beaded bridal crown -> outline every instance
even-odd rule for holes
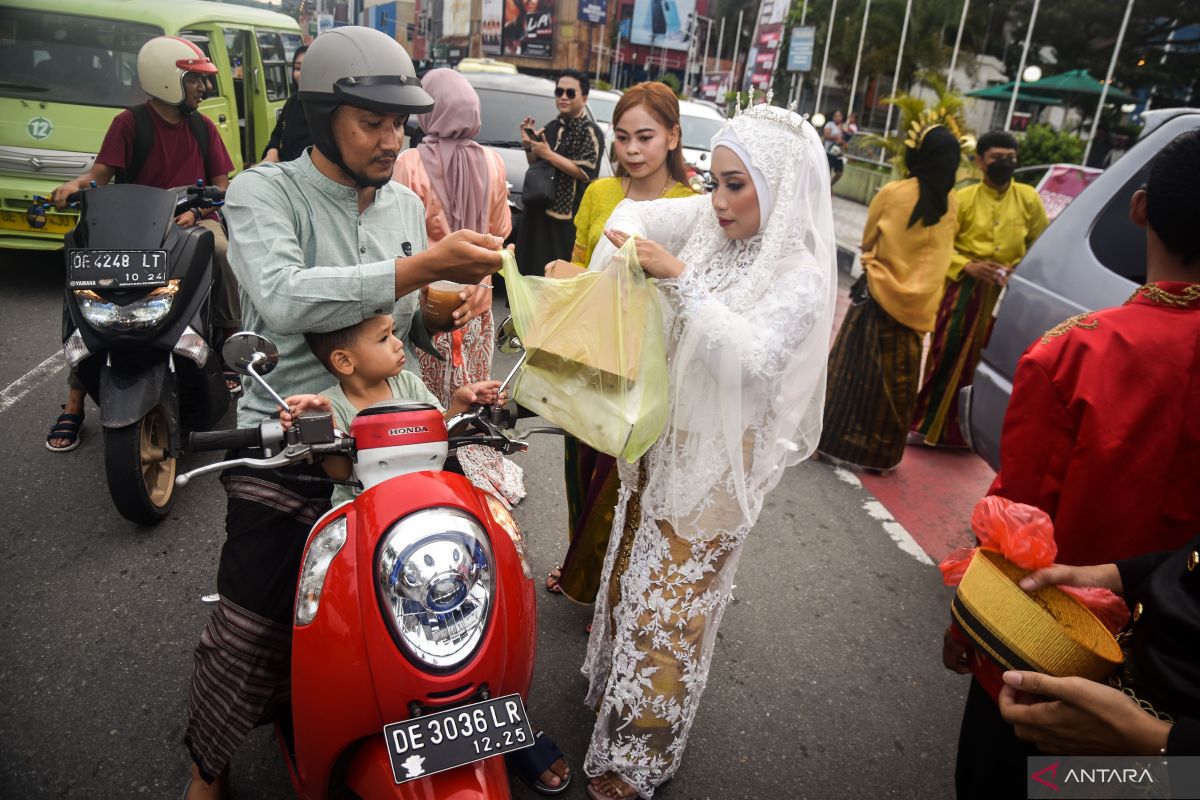
[[[733,119],[742,118],[754,118],[766,120],[782,125],[801,135],[806,121],[795,112],[795,104],[789,105],[787,109],[771,105],[773,98],[773,90],[768,90],[764,103],[755,104],[755,93],[753,87],[748,91],[748,103],[743,107],[741,92],[737,94]]]

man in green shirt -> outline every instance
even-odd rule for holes
[[[1050,223],[1036,188],[1013,181],[1019,142],[1007,131],[990,131],[979,138],[976,148],[975,162],[983,174],[983,182],[958,190],[958,233],[932,338],[924,378],[911,428],[917,439],[930,446],[967,447],[959,428],[958,399],[960,390],[970,384],[994,324],[994,313],[1006,281],[1033,242]]]
[[[414,193],[390,180],[408,115],[430,111],[434,101],[421,87],[406,51],[390,37],[368,28],[344,27],[322,35],[309,49],[299,91],[313,133],[314,147],[295,161],[257,166],[231,182],[225,210],[230,232],[229,260],[241,286],[244,326],[272,339],[281,351],[271,384],[283,396],[318,392],[328,387],[329,375],[306,346],[302,333],[340,329],[379,314],[391,313],[408,346],[430,343],[418,310],[416,291],[439,278],[474,285],[501,267],[500,238],[467,231],[455,232],[427,250],[424,206]],[[304,480],[316,471],[309,464],[266,473],[238,468],[221,474],[228,498],[225,541],[217,574],[220,599],[196,649],[185,738],[193,763],[187,798],[222,797],[230,757],[252,727],[288,707],[292,610],[300,561],[309,528],[329,506],[330,486]],[[265,392],[249,381],[238,408],[238,425],[250,427],[278,409]],[[454,312],[460,327],[479,312],[472,303],[491,304],[479,291]]]

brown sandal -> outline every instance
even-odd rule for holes
[[[550,571],[547,575],[545,587],[548,592],[555,594],[562,594],[563,591],[560,585],[560,581],[562,577],[562,568],[558,567]]]

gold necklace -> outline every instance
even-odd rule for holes
[[[661,199],[665,197],[668,192],[675,182],[668,171],[667,179],[665,184],[657,199]],[[628,189],[625,184],[626,178],[621,178],[622,193],[624,198],[628,199]],[[632,188],[632,177],[628,178],[629,184],[629,188]]]

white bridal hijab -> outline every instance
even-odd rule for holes
[[[661,281],[670,375],[670,416],[664,434],[643,460],[646,479],[641,506],[655,518],[668,521],[685,538],[706,540],[723,533],[744,534],[756,521],[766,494],[779,482],[785,468],[807,458],[816,448],[821,434],[827,361],[836,292],[836,259],[828,165],[819,135],[806,120],[785,109],[764,104],[739,112],[713,140],[714,147],[726,146],[746,164],[756,186],[762,219],[759,233],[747,240],[729,240],[720,228],[708,197],[620,204],[607,227],[656,240],[688,265],[677,280]],[[594,252],[590,269],[604,268],[615,251],[604,239]]]

